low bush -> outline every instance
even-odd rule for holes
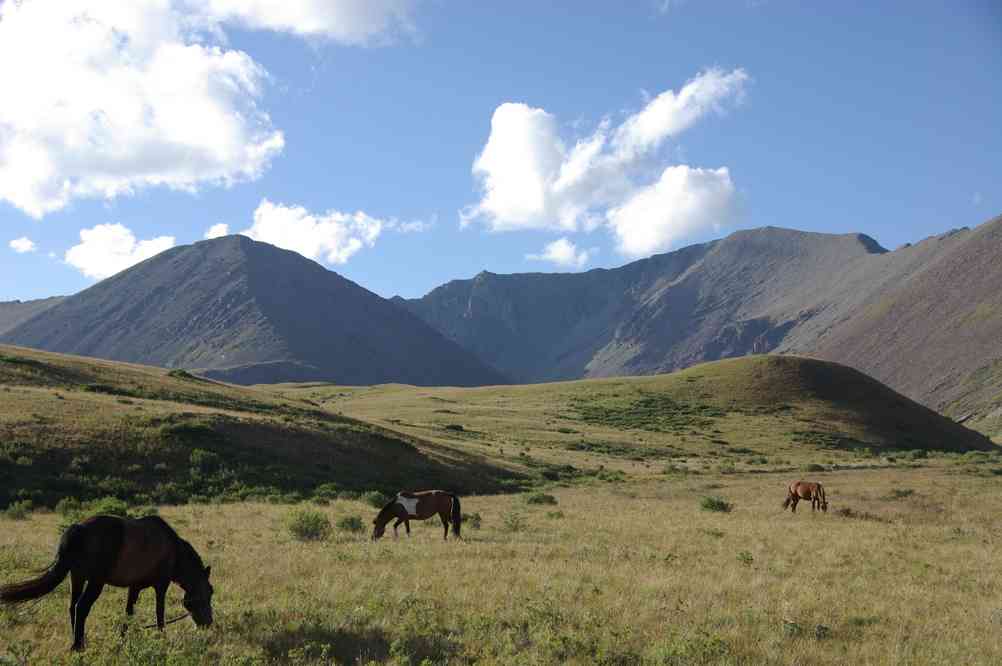
[[[21,500],[10,504],[3,513],[4,517],[10,520],[26,520],[32,511],[33,505],[30,500]]]
[[[823,472],[827,469],[822,465],[814,463],[811,463],[805,466],[805,471],[810,472]]]
[[[559,502],[556,497],[547,493],[535,492],[537,493],[532,493],[526,496],[526,501],[528,504],[545,505],[555,505]]]
[[[524,531],[527,527],[527,520],[522,514],[513,511],[506,514],[503,519],[503,527],[505,531],[513,533]]]
[[[365,529],[363,519],[357,515],[352,515],[339,518],[336,524],[338,529],[345,532],[356,533],[362,532]]]
[[[298,509],[291,513],[287,523],[289,531],[294,538],[301,541],[323,541],[331,534],[331,523],[327,516],[321,512],[310,509]]]
[[[700,504],[701,509],[705,511],[720,512],[730,512],[734,506],[719,496],[706,496],[701,499]]]
[[[481,530],[482,518],[478,512],[473,514],[465,513],[462,514],[462,523],[473,529]]]
[[[380,491],[368,491],[361,496],[361,500],[373,507],[378,509],[383,507],[392,499]]]

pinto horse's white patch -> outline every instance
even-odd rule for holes
[[[412,516],[413,517],[417,515],[417,506],[419,499],[417,498],[409,498],[398,495],[397,498],[397,503],[404,509],[408,516]]]

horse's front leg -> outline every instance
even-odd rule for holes
[[[393,526],[394,534],[394,539],[398,538],[398,527],[402,522],[403,524],[404,520],[399,518],[398,518],[394,524]]]
[[[165,627],[165,609],[166,595],[170,584],[169,580],[157,582],[154,587],[156,598],[156,625],[159,631],[164,631]]]
[[[141,589],[138,587],[134,586],[129,588],[127,598],[127,602],[125,612],[130,621],[135,611],[135,605],[139,597]],[[124,635],[128,629],[129,621],[123,624],[120,634]]]

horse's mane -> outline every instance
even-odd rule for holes
[[[155,524],[166,532],[173,541],[177,544],[181,551],[185,552],[199,567],[204,567],[203,561],[198,553],[192,545],[187,541],[179,536],[175,530],[160,516],[149,516],[141,519]]]
[[[394,496],[390,501],[381,508],[380,513],[381,514],[386,511],[392,506],[397,503],[397,497],[399,496]]]

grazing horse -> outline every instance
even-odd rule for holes
[[[801,499],[811,501],[812,509],[812,513],[819,507],[823,512],[827,512],[828,506],[824,489],[821,483],[813,482],[797,481],[791,483],[788,487],[788,495],[782,506],[784,510],[788,507],[791,507],[791,512],[795,512],[797,504]]]
[[[447,540],[450,518],[455,538],[460,538],[462,517],[460,501],[455,494],[439,490],[413,492],[401,492],[390,502],[383,507],[373,522],[372,541],[378,540],[385,532],[385,525],[395,518],[393,529],[396,538],[398,525],[404,523],[408,537],[410,533],[409,520],[425,520],[438,513],[444,528],[443,538]]]
[[[158,629],[163,630],[166,594],[171,582],[178,584],[185,592],[183,604],[199,627],[211,626],[213,619],[211,601],[213,589],[209,581],[211,567],[204,567],[200,557],[191,544],[184,540],[160,517],[154,516],[134,520],[114,516],[100,515],[70,526],[61,537],[55,561],[38,577],[27,581],[0,586],[0,604],[15,604],[39,598],[51,592],[69,575],[71,579],[70,622],[73,635],[72,651],[83,650],[86,618],[106,584],[129,589],[125,613],[131,616],[140,593],[144,588],[153,587],[156,594],[156,619]]]

